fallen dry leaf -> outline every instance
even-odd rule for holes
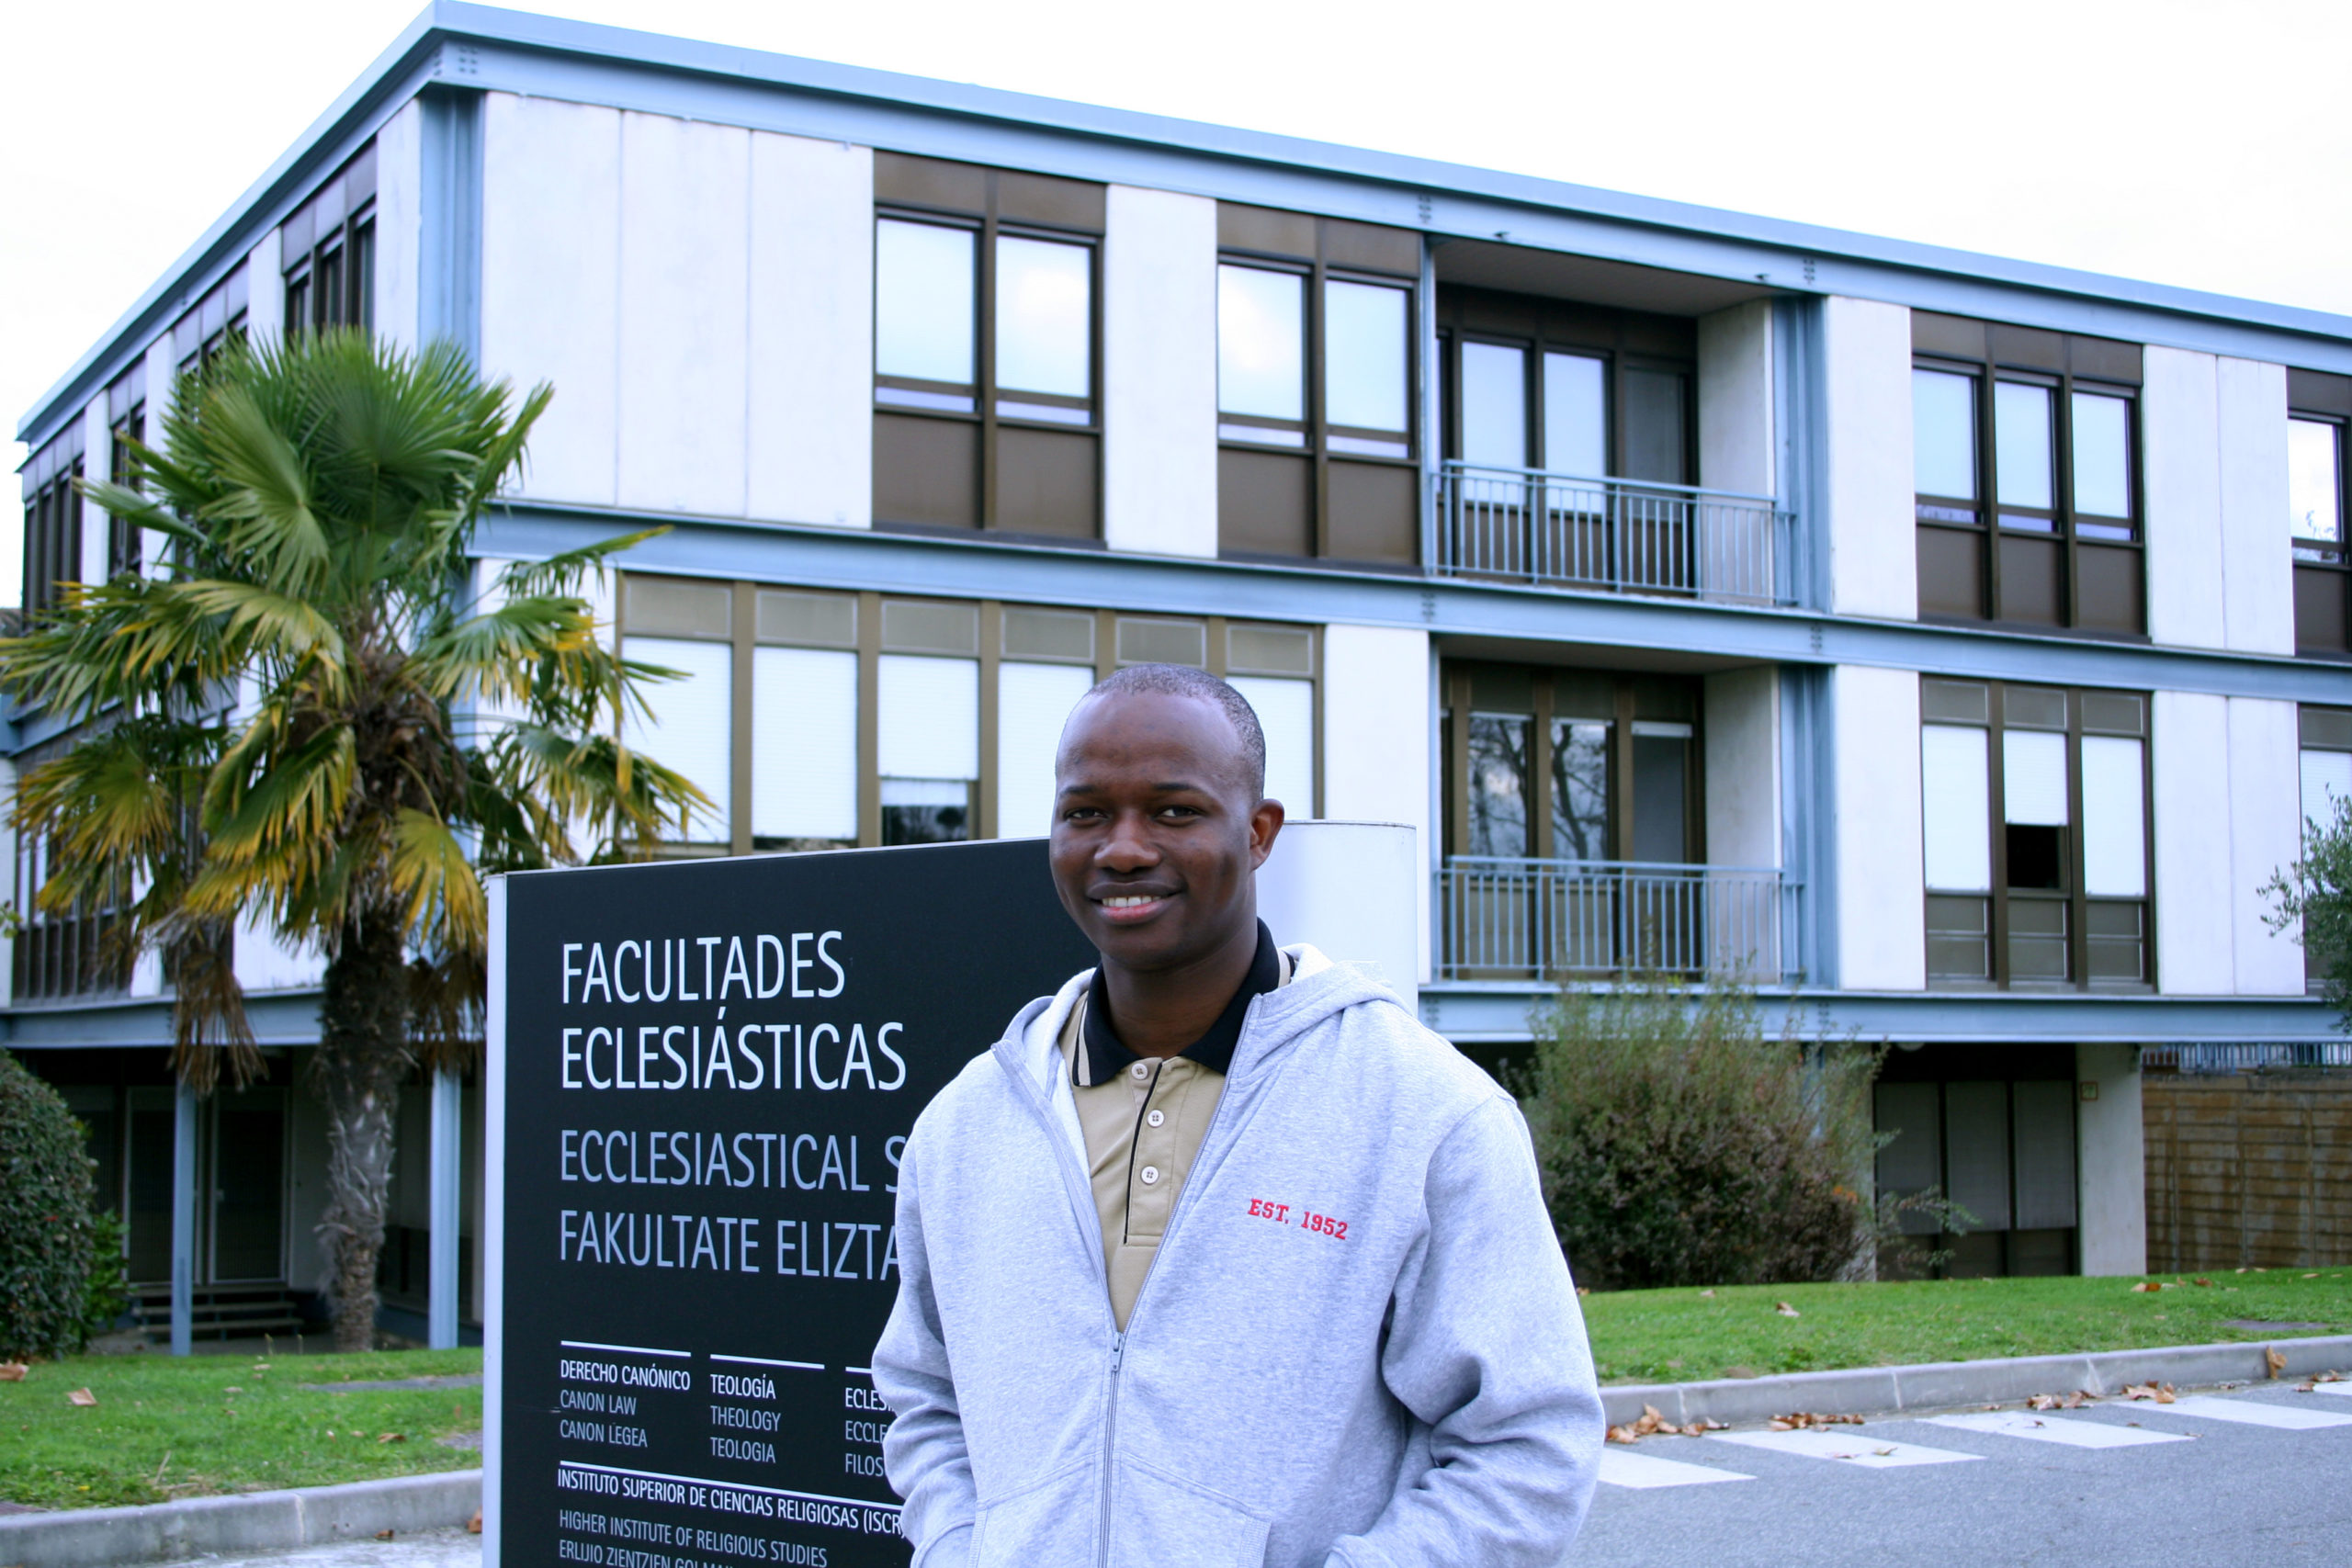
[[[380,1434],[377,1440],[380,1443],[392,1443],[402,1442],[406,1439],[404,1434],[393,1432]]]
[[[1711,1288],[1707,1289],[1702,1289],[1699,1293],[1702,1298],[1713,1298],[1715,1294],[1715,1291]]]
[[[1606,1432],[1606,1440],[1622,1444],[1632,1444],[1647,1436],[1661,1434],[1697,1437],[1711,1429],[1723,1429],[1724,1423],[1703,1419],[1678,1427],[1670,1421],[1654,1405],[1645,1404],[1642,1416],[1633,1422],[1609,1427]]]
[[[1801,1315],[1800,1312],[1790,1303],[1783,1302],[1777,1302],[1774,1308],[1777,1314],[1788,1317],[1794,1318]]]
[[[2278,1378],[2286,1369],[2287,1361],[2283,1354],[2272,1348],[2266,1348],[2264,1353],[2267,1377],[2272,1380]]]
[[[1589,1288],[1585,1286],[1577,1286],[1576,1289],[1576,1294],[1580,1298],[1589,1295]]]
[[[1634,1444],[1638,1439],[1638,1435],[1632,1425],[1617,1425],[1609,1427],[1606,1430],[1605,1438],[1607,1442],[1626,1445]]]
[[[2315,1271],[2309,1273],[2305,1273],[2301,1277],[2307,1280],[2319,1278],[2319,1276]]]
[[[85,1407],[95,1406],[98,1402],[95,1395],[86,1386],[71,1392],[67,1396],[70,1404]]]
[[[482,1512],[478,1508],[470,1517],[466,1528],[469,1533],[479,1534],[482,1533]]]
[[[2164,1288],[2161,1282],[2150,1280],[2136,1283],[2129,1289],[2135,1293],[2153,1293],[2160,1292]]]
[[[2209,1278],[2198,1277],[2192,1281],[2196,1285],[2201,1287],[2210,1287],[2212,1282]]]
[[[395,1531],[390,1528],[375,1533],[374,1539],[380,1540],[389,1540],[395,1538]]]
[[[0,1365],[0,1382],[23,1382],[29,1371],[27,1363],[20,1361],[11,1361]]]
[[[1832,1414],[1795,1412],[1783,1416],[1773,1417],[1770,1425],[1772,1430],[1792,1430],[1823,1427],[1838,1425],[1863,1425],[1865,1420],[1858,1414]]]
[[[2149,1400],[2161,1404],[2175,1403],[2176,1391],[2172,1385],[2152,1381],[2140,1384],[2128,1386],[2121,1391],[2123,1396],[2133,1401]]]
[[[1890,1457],[1894,1453],[1894,1450],[1892,1446],[1876,1448],[1872,1450],[1873,1454],[1879,1457]]]

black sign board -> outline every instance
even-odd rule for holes
[[[865,1367],[896,1293],[895,1164],[918,1111],[1028,1002],[1094,960],[1054,897],[1039,840],[567,871],[506,877],[494,896],[489,1158],[492,1181],[490,1522],[503,1568],[583,1562],[615,1568],[851,1567],[908,1561],[879,1449],[888,1420]]]

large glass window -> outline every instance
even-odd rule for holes
[[[2304,706],[2300,709],[2300,804],[2304,833],[2334,828],[2352,799],[2352,709]],[[2306,979],[2314,991],[2324,990],[2326,978],[2324,958],[2306,949]]]
[[[2288,373],[2290,409],[2287,452],[2297,652],[2308,656],[2340,660],[2352,657],[2352,560],[2345,548],[2345,457],[2347,428],[2352,428],[2352,378],[2291,368]]]
[[[142,358],[119,378],[108,389],[109,450],[108,479],[116,484],[135,489],[141,485],[141,478],[133,446],[145,441],[146,412],[144,363]],[[141,530],[120,518],[108,515],[107,571],[109,579],[126,573],[136,575],[141,569]]]
[[[1239,556],[1328,557],[1407,565],[1419,559],[1414,352],[1420,237],[1411,232],[1220,203],[1221,264],[1218,270],[1218,409],[1220,549]]]
[[[1679,485],[1693,481],[1691,379],[1697,343],[1687,321],[1584,307],[1563,301],[1446,286],[1438,292],[1440,328],[1444,346],[1448,457],[1485,469],[1534,469],[1580,479],[1624,479]]]
[[[63,585],[80,581],[82,568],[83,499],[78,485],[84,475],[84,426],[78,418],[37,451],[22,468],[24,509],[22,607],[28,615],[39,615],[55,608],[62,601]]]
[[[834,592],[634,575],[624,578],[620,614],[624,657],[679,672],[645,689],[650,716],[630,720],[626,743],[687,774],[718,806],[673,839],[676,852],[753,852],[1044,835],[1051,827],[1056,752],[1067,716],[1095,682],[1125,663],[1177,661],[1227,677],[1259,712],[1268,745],[1268,789],[1299,820],[1317,815],[1317,660],[1313,628],[1298,626]]]
[[[1915,312],[1912,411],[1920,613],[1933,618],[2004,621],[2137,636],[2144,630],[2135,405],[2141,357],[2135,345]]]
[[[994,530],[1065,538],[1100,535],[1097,254],[1104,220],[1102,186],[884,152],[876,154],[875,254],[875,512],[881,525]]]
[[[2152,981],[2145,699],[2135,694],[1930,679],[1922,682],[1922,815],[1928,971],[1931,983],[2140,987]]]

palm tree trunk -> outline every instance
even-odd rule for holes
[[[330,1254],[335,1347],[340,1351],[369,1350],[374,1345],[378,1265],[384,1243],[399,1090],[412,1063],[406,1039],[407,985],[398,919],[386,910],[362,914],[326,966],[321,1009],[321,1043],[311,1064],[311,1084],[328,1112],[327,1201],[318,1230]]]

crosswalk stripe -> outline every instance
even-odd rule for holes
[[[1813,1429],[1781,1432],[1735,1432],[1710,1434],[1710,1440],[1732,1443],[1802,1457],[1848,1461],[1867,1468],[1889,1468],[1975,1461],[1984,1456],[1896,1441],[1859,1429]]]
[[[2186,1435],[2156,1432],[2105,1423],[2019,1412],[1958,1414],[1927,1417],[1928,1423],[1966,1430],[2092,1449],[2118,1448],[2189,1440]]]
[[[1627,1488],[1646,1489],[1753,1480],[1752,1475],[1609,1447],[1602,1450],[1599,1477],[1600,1483]]]
[[[2312,1392],[2323,1394],[2343,1397],[2352,1397],[2352,1380],[2315,1384]]]
[[[2290,1407],[2249,1399],[2183,1394],[2169,1404],[2148,1403],[2138,1406],[2141,1413],[2218,1420],[2289,1430],[2308,1430],[2352,1425],[2352,1414]]]

